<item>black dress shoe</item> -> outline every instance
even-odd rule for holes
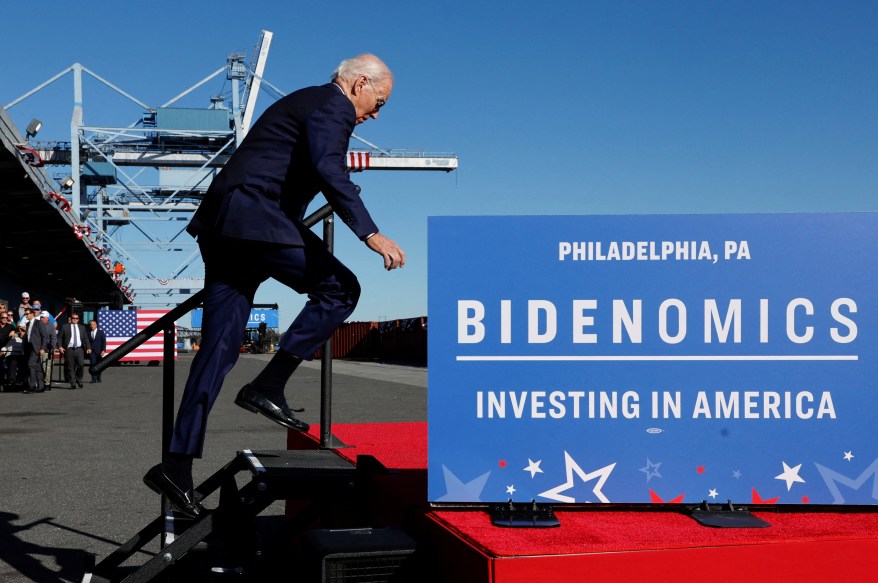
[[[271,420],[283,426],[300,431],[305,432],[309,431],[309,425],[295,417],[286,403],[279,406],[267,398],[264,394],[247,384],[239,392],[235,400],[235,404],[254,413],[259,413],[265,416]]]
[[[177,511],[191,518],[197,518],[205,513],[205,509],[200,503],[195,500],[193,490],[184,491],[180,488],[162,471],[161,463],[150,469],[143,478],[143,482],[156,493],[165,495]]]

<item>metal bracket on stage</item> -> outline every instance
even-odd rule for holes
[[[745,508],[735,507],[730,499],[722,505],[711,505],[705,500],[699,505],[688,510],[689,515],[701,525],[718,528],[761,528],[770,527],[771,524],[753,515]]]
[[[547,504],[537,504],[534,499],[528,503],[515,503],[510,499],[508,503],[491,505],[488,510],[493,525],[502,527],[525,528],[544,528],[560,526],[560,522],[556,516],[553,507]]]

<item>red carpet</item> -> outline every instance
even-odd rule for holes
[[[427,544],[436,556],[439,580],[502,583],[544,581],[579,581],[599,576],[605,580],[648,579],[652,581],[789,581],[836,580],[878,572],[878,513],[817,512],[813,513],[757,513],[773,526],[759,529],[719,529],[703,527],[687,516],[672,512],[602,511],[557,511],[562,527],[545,529],[513,529],[491,526],[489,515],[480,511],[431,511],[426,506],[427,423],[391,423],[383,424],[333,425],[333,434],[351,447],[337,450],[338,454],[356,463],[357,455],[372,455],[399,476],[381,483],[389,489],[381,504],[397,506],[384,514],[398,519],[409,514],[414,506],[422,509],[420,541]],[[288,441],[291,448],[317,447],[319,427],[313,427],[309,436],[292,432]]]
[[[399,470],[427,470],[427,424],[422,422],[402,422],[397,423],[363,424],[333,424],[332,433],[348,447],[336,449],[336,453],[354,463],[358,455],[371,455],[380,461],[387,468]],[[318,447],[320,438],[320,425],[312,425],[309,432],[305,434],[295,431],[288,431],[288,449],[305,449]],[[426,491],[423,498],[426,502]]]

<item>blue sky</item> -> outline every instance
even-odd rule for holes
[[[47,1],[38,5],[19,3],[4,8],[5,77],[0,87],[0,103],[7,103],[77,61],[148,104],[159,105],[223,65],[229,52],[251,53],[262,28],[275,33],[264,77],[285,91],[324,82],[340,59],[373,51],[388,63],[398,79],[391,100],[378,119],[359,127],[357,133],[380,146],[457,153],[461,168],[455,173],[361,173],[354,176],[380,229],[407,250],[407,267],[392,273],[342,226],[336,233],[336,252],[359,276],[365,292],[353,320],[379,320],[427,314],[427,217],[433,215],[814,212],[878,211],[878,41],[878,4],[867,2],[659,2],[651,1],[605,2],[283,2],[216,2],[153,2],[146,4]],[[33,116],[46,122],[40,139],[68,137],[72,86],[67,80],[10,111],[22,127]],[[139,109],[93,84],[86,86],[87,123],[127,124]],[[303,301],[277,284],[266,283],[256,301],[281,303],[284,327]],[[219,92],[223,76],[207,88]],[[272,102],[264,92],[259,108]],[[207,106],[206,99],[184,105]]]

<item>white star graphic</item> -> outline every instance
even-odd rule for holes
[[[481,501],[480,496],[489,477],[491,472],[488,472],[470,481],[465,483],[449,470],[446,466],[442,465],[447,493],[436,501],[445,502],[477,502]]]
[[[515,490],[514,485],[511,485],[506,488],[506,493],[510,495],[510,496],[514,494],[516,492],[516,488]]]
[[[743,474],[739,471],[741,470],[735,470],[732,472],[732,476],[736,479],[739,479],[742,475]]]
[[[536,473],[544,473],[542,469],[540,468],[541,460],[536,461],[536,462],[528,458],[529,463],[528,466],[523,469],[525,471],[529,471],[531,474],[531,478],[534,478]]]
[[[852,453],[852,451],[846,451],[843,456],[845,460],[850,462],[854,456]]]
[[[574,503],[577,501],[573,497],[560,494],[560,492],[566,491],[573,487],[574,483],[573,475],[574,471],[584,483],[598,477],[600,477],[592,491],[601,502],[609,503],[610,501],[601,490],[616,464],[615,462],[609,465],[594,471],[588,473],[584,472],[568,453],[565,450],[566,482],[554,488],[538,494],[540,496],[561,502]]]
[[[798,474],[799,469],[801,468],[802,464],[797,465],[791,468],[786,462],[782,461],[784,472],[774,478],[776,479],[785,480],[788,491],[790,491],[793,483],[796,482],[805,483],[805,480],[801,478]]]
[[[709,492],[708,496],[714,499],[718,496],[718,493],[716,489],[710,489]]]

